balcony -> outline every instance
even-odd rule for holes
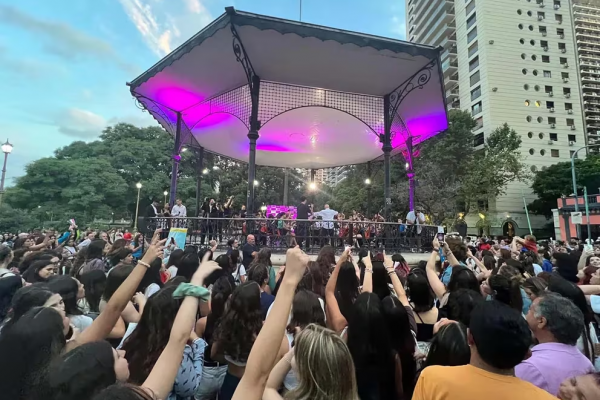
[[[582,88],[584,91],[589,90],[600,91],[600,85],[590,84],[584,84],[583,83]]]
[[[585,91],[584,89],[583,93],[583,97],[598,97],[598,94],[592,91]]]
[[[600,75],[600,70],[594,69],[582,69],[581,72],[582,76],[583,74],[594,75]]]
[[[445,76],[447,76],[452,75],[456,73],[458,69],[458,63],[455,58],[454,60],[449,59],[442,63],[442,69]]]
[[[588,107],[584,110],[586,114],[589,113],[600,113],[600,108],[596,107]]]
[[[584,100],[584,104],[587,108],[588,105],[591,106],[595,105],[600,106],[600,101],[592,100],[586,100],[585,102]]]
[[[576,41],[578,46],[582,46],[582,48],[586,48],[588,47],[593,49],[600,46],[600,41],[596,40],[587,39],[583,39],[579,40],[579,39]]]
[[[583,25],[588,24],[595,25],[599,25],[600,27],[600,22],[599,20],[595,18],[591,18],[579,17],[576,16],[575,19],[575,23],[580,23]]]
[[[588,61],[581,61],[580,64],[581,67],[600,67],[600,62]]]
[[[585,53],[581,53],[580,51],[580,58],[590,60],[600,60],[600,54]]]
[[[455,88],[458,84],[458,74],[455,74],[455,75],[448,77],[447,76],[444,80],[444,83],[446,90],[451,90]]]
[[[582,76],[582,81],[593,82],[600,82],[600,78],[598,78],[590,76]]]

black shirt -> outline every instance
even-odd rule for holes
[[[309,205],[302,203],[297,207],[297,219],[308,219],[308,215],[310,211]]]
[[[254,258],[252,254],[254,252],[258,252],[259,250],[257,246],[249,243],[246,243],[242,248],[242,253],[243,257],[242,262],[245,268],[248,268],[250,264],[253,260]]]

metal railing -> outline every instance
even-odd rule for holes
[[[288,248],[298,245],[309,254],[316,254],[324,245],[331,245],[340,253],[347,245],[357,248],[364,248],[374,251],[385,251],[389,254],[397,252],[424,252],[432,250],[432,242],[438,231],[438,226],[424,225],[417,226],[391,222],[354,221],[348,220],[323,221],[318,219],[302,220],[280,220],[273,218],[199,218],[157,217],[153,218],[140,218],[138,224],[140,231],[150,238],[156,228],[162,228],[165,233],[172,228],[187,228],[186,245],[208,246],[211,240],[217,241],[217,250],[226,250],[228,241],[236,239],[241,247],[245,242],[248,234],[254,235],[258,246],[269,247],[273,253],[284,253]]]

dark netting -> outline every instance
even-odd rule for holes
[[[189,130],[193,130],[203,119],[210,115],[218,113],[226,113],[237,117],[245,126],[249,128],[249,124],[251,111],[251,99],[249,85],[242,86],[195,105],[186,110],[182,113],[189,127]]]
[[[330,90],[308,87],[283,84],[263,81],[260,87],[259,110],[259,119],[263,125],[270,120],[287,111],[299,108],[314,106],[331,108],[345,112],[359,119],[378,134],[382,134],[384,129],[384,117],[383,98],[334,91]]]

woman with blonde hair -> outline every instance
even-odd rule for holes
[[[357,386],[355,376],[354,364],[349,350],[342,338],[334,332],[316,324],[310,324],[297,335],[295,342],[295,347],[287,353],[285,357],[276,364],[269,376],[262,400],[279,400],[283,399],[304,400],[358,400]],[[277,392],[290,368],[294,368],[298,382],[298,386],[283,397]]]

